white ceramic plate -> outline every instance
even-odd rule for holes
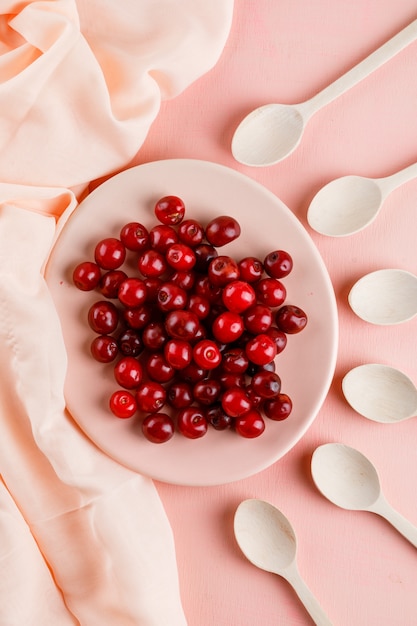
[[[185,485],[212,485],[230,482],[253,475],[278,460],[297,443],[314,420],[327,394],[334,372],[337,347],[337,312],[333,289],[325,266],[308,233],[287,207],[269,191],[249,178],[231,169],[209,162],[179,159],[155,162],[132,168],[105,182],[81,203],[69,218],[56,243],[46,269],[46,278],[60,317],[68,356],[68,368],[65,392],[68,409],[80,427],[108,455],[139,472],[161,481]],[[93,301],[100,299],[97,293],[80,292],[72,284],[72,270],[80,261],[93,258],[94,245],[101,238],[118,235],[122,226],[129,221],[139,221],[150,227],[157,222],[152,210],[157,199],[169,194],[180,196],[185,201],[188,216],[206,223],[215,215],[228,214],[238,219],[242,230],[241,238],[221,249],[237,259],[249,255],[260,257],[275,249],[286,249],[294,259],[294,270],[284,281],[287,289],[287,303],[297,304],[308,313],[309,323],[303,332],[288,337],[287,347],[277,358],[277,371],[282,381],[282,391],[289,394],[293,401],[293,413],[283,422],[267,421],[266,430],[260,438],[247,440],[230,431],[219,432],[212,429],[202,439],[190,440],[177,433],[168,443],[157,445],[146,441],[140,430],[140,418],[121,420],[112,416],[107,407],[110,394],[117,387],[113,381],[113,364],[105,366],[94,361],[89,352],[92,335],[86,321],[87,310]]]

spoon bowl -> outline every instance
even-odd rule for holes
[[[344,509],[376,513],[385,519],[413,545],[417,548],[417,528],[396,511],[388,503],[383,495],[377,471],[371,462],[360,451],[340,443],[330,443],[319,446],[312,455],[311,470],[313,480],[317,488],[330,502]]]
[[[345,397],[350,406],[359,414],[373,421],[387,424],[400,422],[417,415],[417,389],[411,380],[402,372],[389,366],[378,364],[365,364],[354,368],[345,375],[342,381],[342,389]]]
[[[417,37],[417,20],[414,21],[384,44],[365,59],[327,87],[305,102],[295,105],[274,104],[264,105],[250,113],[239,125],[234,134],[231,147],[234,158],[239,162],[246,165],[258,167],[271,165],[277,163],[293,152],[299,143],[307,123],[311,116],[355,85],[401,51]]]
[[[269,104],[254,110],[245,117],[238,127],[232,139],[231,150],[234,157],[237,161],[259,167],[278,162],[293,152],[300,142],[304,129],[305,122],[301,111],[291,105]]]
[[[372,223],[380,211],[387,197],[396,189],[417,176],[417,164],[413,164],[387,177],[378,179],[359,176],[345,176],[334,180],[323,187],[314,197],[307,211],[307,219],[311,227],[319,233],[327,236],[340,237],[350,235],[360,231]]]
[[[296,561],[297,543],[295,533],[289,521],[284,514],[271,504],[257,499],[249,499],[240,503],[235,513],[234,522],[234,530],[237,543],[248,560],[257,567],[271,573],[277,574],[287,580],[292,586],[317,626],[331,626],[331,623],[299,574]]]
[[[411,273],[401,269],[384,269],[367,274],[354,284],[348,295],[348,302],[354,313],[363,320],[376,325],[390,325],[402,323],[411,320],[417,313],[417,277]]]

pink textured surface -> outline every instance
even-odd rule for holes
[[[341,378],[350,368],[365,362],[379,362],[398,367],[417,383],[417,318],[398,327],[374,327],[356,318],[347,305],[347,293],[354,282],[364,273],[386,267],[400,267],[416,273],[417,180],[391,194],[380,217],[367,229],[351,237],[336,240],[310,232],[329,269],[339,303],[340,343],[335,379],[327,399],[314,424],[292,451],[270,468],[246,480],[219,487],[192,489],[157,483],[175,535],[183,603],[190,626],[306,626],[312,622],[286,582],[255,568],[244,559],[235,543],[232,526],[233,514],[240,500],[254,496],[273,502],[292,521],[299,540],[299,569],[335,625],[342,626],[408,626],[417,625],[417,551],[381,519],[366,513],[344,511],[330,504],[316,491],[310,476],[310,456],[317,445],[336,440],[360,449],[377,465],[386,497],[401,513],[417,525],[416,479],[417,475],[417,435],[415,419],[392,427],[369,422],[349,409],[341,394]],[[273,101],[288,103],[305,100],[363,58],[417,16],[414,0],[315,0],[236,0],[233,29],[218,66],[172,102],[165,103],[134,163],[170,158],[199,158],[224,164],[248,175],[272,190],[306,225],[306,211],[313,196],[326,182],[346,174],[385,176],[416,160],[417,130],[417,43],[413,44],[369,78],[312,118],[300,147],[283,163],[264,169],[253,169],[236,164],[230,153],[231,136],[240,119],[254,107]]]

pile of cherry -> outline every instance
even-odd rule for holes
[[[286,348],[287,335],[300,332],[307,325],[307,314],[297,306],[285,303],[287,290],[281,280],[291,272],[294,262],[286,250],[271,251],[264,259],[249,256],[236,260],[226,254],[220,254],[218,250],[240,236],[240,224],[233,217],[220,215],[204,226],[195,219],[185,219],[185,203],[177,196],[166,196],[158,201],[153,209],[158,222],[150,230],[137,221],[122,226],[119,236],[102,239],[94,248],[94,261],[82,261],[73,271],[73,284],[82,291],[97,291],[101,297],[88,310],[88,323],[95,334],[91,344],[91,355],[101,363],[113,363],[115,382],[118,386],[109,399],[109,408],[116,417],[127,418],[142,413],[142,429],[146,438],[155,443],[167,442],[177,430],[186,437],[194,439],[204,436],[211,425],[217,430],[232,429],[245,438],[255,438],[265,431],[265,417],[274,420],[285,420],[292,411],[292,402],[288,395],[281,392],[281,380],[275,369],[275,357]],[[128,258],[135,268],[133,276],[125,263]]]

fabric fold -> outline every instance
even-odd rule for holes
[[[59,319],[42,273],[50,250],[88,184],[126,166],[138,151],[157,114],[162,98],[172,98],[217,63],[231,26],[233,0],[135,0],[20,0],[0,0],[0,95],[3,113],[0,117],[0,568],[0,624],[10,626],[184,626],[186,622],[181,602],[172,531],[153,482],[115,462],[98,449],[80,430],[65,407],[64,390],[67,357]]]

